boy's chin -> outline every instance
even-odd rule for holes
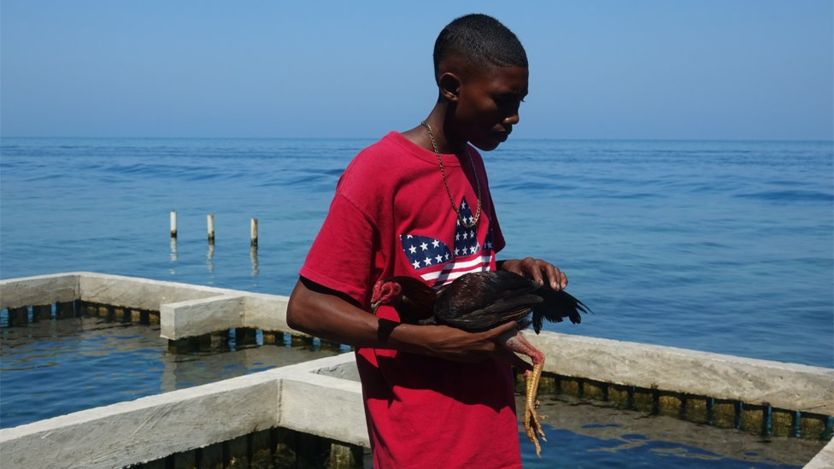
[[[498,139],[480,139],[478,140],[470,140],[470,144],[483,151],[491,151],[497,148],[504,140]]]

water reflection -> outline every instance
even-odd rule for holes
[[[215,247],[214,243],[209,243],[208,249],[206,257],[207,261],[207,267],[208,273],[213,274],[214,272],[214,259]]]
[[[252,266],[251,276],[256,278],[259,274],[258,251],[257,245],[252,245],[250,248],[250,258]]]
[[[221,380],[271,368],[334,355],[337,351],[279,345],[250,346],[230,349],[228,341],[210,344],[206,349],[177,353],[169,349],[167,340],[159,337],[159,327],[109,321],[94,317],[34,322],[25,327],[0,328],[0,427],[4,428],[85,409]]]
[[[169,274],[176,275],[177,271],[176,266],[178,258],[177,251],[177,238],[171,237],[169,244],[169,259],[170,261]]]
[[[663,416],[649,416],[644,413],[596,405],[567,396],[540,396],[541,404],[539,411],[544,418],[548,441],[543,443],[541,460],[536,457],[531,443],[525,437],[521,438],[524,468],[577,467],[577,462],[582,460],[582,467],[594,468],[623,467],[653,467],[768,468],[802,467],[823,447],[824,442],[789,438],[765,438],[734,430],[728,430]],[[524,407],[520,395],[516,408]]]

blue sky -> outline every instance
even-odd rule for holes
[[[3,136],[137,137],[376,137],[391,129],[404,130],[417,124],[430,110],[436,94],[432,74],[431,51],[437,34],[450,19],[475,11],[493,15],[513,29],[525,45],[531,65],[530,94],[521,110],[521,123],[513,134],[518,138],[834,139],[834,14],[829,0],[765,1],[721,1],[467,2],[435,1],[408,2],[360,1],[355,2],[77,1],[2,0],[0,48],[0,130]]]

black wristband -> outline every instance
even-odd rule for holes
[[[388,340],[395,327],[399,325],[399,323],[387,319],[379,318],[378,321],[378,327],[377,334],[378,340],[382,343],[387,343]]]

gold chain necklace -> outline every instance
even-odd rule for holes
[[[461,216],[456,203],[451,193],[448,183],[444,165],[435,140],[431,127],[424,119],[420,124],[425,127],[431,140],[432,146],[437,158],[444,185],[452,207],[455,212],[460,223],[467,228],[472,228],[477,226],[481,210],[481,198],[479,178],[473,162],[471,156],[466,152],[476,183],[477,209],[472,222],[468,223],[466,219]]]

